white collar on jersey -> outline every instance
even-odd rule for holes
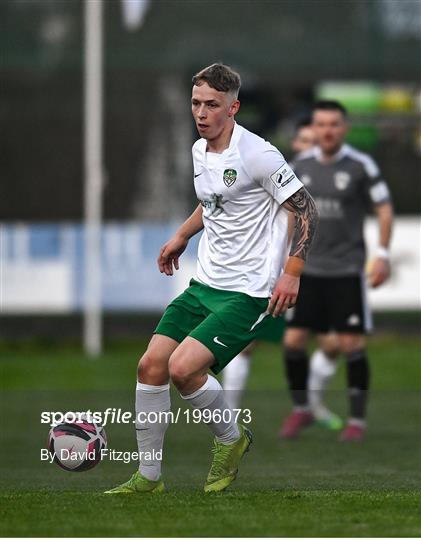
[[[328,161],[330,162],[337,162],[347,155],[349,154],[350,146],[347,144],[343,144],[336,154],[332,156],[331,160]],[[315,146],[312,151],[315,158],[320,162],[322,161],[322,152],[319,146]]]
[[[229,147],[228,147],[224,150],[218,155],[221,155],[230,151],[236,146],[239,139],[244,128],[238,124],[234,121],[234,128],[231,137]],[[203,141],[202,142],[202,148],[203,156],[206,152],[206,149],[207,143],[206,139],[203,138],[199,140]]]

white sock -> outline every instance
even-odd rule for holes
[[[294,405],[293,407],[293,411],[295,412],[310,413],[311,411],[311,409],[309,405]]]
[[[330,413],[323,403],[324,394],[328,384],[337,370],[337,363],[327,357],[323,351],[318,349],[312,355],[310,361],[310,371],[308,383],[309,399],[311,409],[316,418],[320,418]]]
[[[139,463],[139,472],[145,477],[150,480],[158,480],[161,474],[161,459],[164,437],[169,421],[168,415],[164,415],[158,416],[155,414],[147,418],[148,413],[158,413],[170,411],[171,406],[170,401],[169,384],[158,386],[149,385],[138,382],[136,388],[136,435],[138,450],[140,456]],[[152,455],[152,459],[145,459],[144,453],[149,451]],[[156,456],[157,452],[161,453]]]
[[[348,421],[348,425],[352,425],[365,429],[367,424],[366,423],[365,419],[355,418],[350,417]]]
[[[223,386],[227,403],[232,410],[240,407],[241,398],[245,388],[249,372],[250,362],[250,355],[243,352],[241,352],[233,359],[230,362],[223,370]]]
[[[239,428],[234,421],[234,417],[226,401],[222,387],[214,377],[209,375],[204,385],[194,392],[193,394],[182,396],[182,398],[190,402],[193,408],[203,410],[209,411],[210,417],[214,419],[207,423],[219,442],[226,444],[230,444],[238,440],[240,436]]]

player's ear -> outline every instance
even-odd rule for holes
[[[240,102],[239,100],[235,100],[231,105],[228,112],[228,116],[231,117],[235,116],[237,113],[240,107]]]

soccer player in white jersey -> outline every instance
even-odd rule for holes
[[[249,346],[238,354],[224,369],[222,375],[222,383],[223,387],[226,392],[226,399],[228,404],[232,410],[240,409],[242,397],[247,383],[252,355],[256,347],[257,342],[252,342]],[[311,118],[304,118],[297,124],[294,136],[291,141],[291,148],[296,155],[314,146],[315,142],[315,136],[311,124]],[[283,316],[272,320],[270,326],[265,333],[260,336],[260,341],[265,341],[279,344],[284,333],[285,323]],[[325,342],[328,348],[328,353],[330,353],[329,345],[334,342],[330,336],[325,336],[321,345],[321,349],[314,353],[318,359],[322,356],[322,361],[328,362],[328,366],[334,369],[336,364],[332,364],[326,356],[323,349]],[[289,236],[292,235],[294,218],[290,213],[289,218]],[[316,364],[320,366],[320,359]],[[312,358],[310,364],[313,366]],[[314,391],[311,396],[316,394]]]
[[[228,410],[221,384],[207,370],[218,372],[264,329],[271,315],[277,317],[296,301],[304,262],[316,228],[317,214],[314,202],[276,148],[235,123],[234,118],[240,107],[238,96],[240,76],[230,68],[221,64],[213,64],[193,76],[192,112],[200,137],[193,147],[194,182],[199,206],[162,248],[158,258],[159,270],[169,276],[179,268],[179,259],[191,237],[203,229],[198,251],[197,274],[187,289],[169,305],[159,323],[146,351],[139,362],[136,392],[136,432],[140,459],[139,468],[127,482],[106,493],[131,493],[158,492],[165,490],[161,474],[161,454],[168,418],[164,413],[170,410],[169,381],[173,383],[183,398],[194,408],[206,413],[207,424],[214,436],[213,460],[204,488],[205,492],[220,491],[229,486],[235,478],[241,458],[253,441],[250,431],[236,422],[232,415],[223,413]],[[295,231],[288,257],[287,242],[287,210],[295,213]],[[150,412],[164,420],[160,422],[150,420]]]

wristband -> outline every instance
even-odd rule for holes
[[[292,256],[291,255],[288,259],[284,269],[284,273],[286,273],[295,277],[300,277],[302,272],[304,268],[304,264],[305,264],[304,260],[298,257]]]
[[[390,258],[390,254],[388,249],[382,246],[378,246],[376,250],[376,257],[379,258],[387,260],[391,259]]]

